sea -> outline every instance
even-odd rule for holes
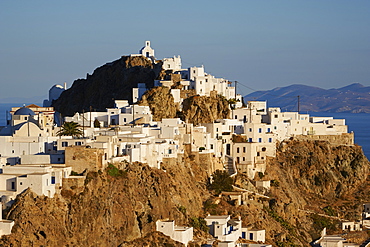
[[[355,134],[355,143],[362,146],[365,155],[370,159],[370,133],[369,128],[370,118],[370,114],[366,113],[339,113],[317,112],[306,112],[312,116],[331,116],[337,119],[345,119],[346,125],[348,125],[348,130],[349,132],[353,131]],[[9,103],[0,103],[0,126],[6,126],[6,112],[11,110],[11,107],[18,107],[23,106],[23,104]],[[24,105],[28,105],[26,102]],[[37,105],[42,105],[41,103]]]

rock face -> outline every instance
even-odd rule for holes
[[[292,140],[281,143],[277,153],[278,154],[274,166],[280,166],[282,171],[285,173],[286,181],[296,184],[300,192],[304,192],[305,195],[318,196],[329,199],[338,198],[353,193],[353,190],[359,187],[359,185],[364,183],[369,173],[369,167],[367,158],[362,153],[361,146],[332,145],[325,141],[298,141]]]
[[[186,224],[188,215],[195,216],[202,214],[202,202],[209,195],[206,191],[204,182],[206,178],[205,173],[195,165],[185,164],[166,165],[166,171],[150,168],[146,165],[136,164],[128,165],[123,173],[112,176],[104,172],[88,173],[84,190],[80,194],[73,190],[63,190],[61,196],[55,198],[39,197],[29,190],[19,196],[8,214],[9,218],[17,219],[11,235],[4,237],[0,242],[0,246],[42,246],[118,246],[124,242],[140,238],[155,230],[155,222],[159,219],[176,219],[176,224]]]
[[[339,218],[350,220],[358,219],[363,203],[370,199],[364,188],[369,185],[367,178],[369,174],[369,162],[359,146],[333,145],[325,141],[303,141],[289,140],[281,143],[277,150],[277,157],[268,162],[267,173],[264,179],[273,181],[270,193],[271,197],[268,202],[268,217],[273,219],[279,223],[275,229],[265,226],[271,236],[280,236],[283,241],[298,244],[308,243],[319,237],[319,233],[326,226],[330,235],[338,226]],[[319,214],[327,215],[329,216],[320,216]]]
[[[155,121],[159,121],[163,118],[175,118],[178,110],[178,106],[175,105],[173,96],[170,92],[170,88],[166,87],[156,87],[152,89],[147,91],[146,92],[142,97],[142,99],[139,103],[139,105],[146,105],[150,107],[153,116],[153,120]]]
[[[92,110],[105,111],[107,107],[114,107],[114,99],[127,99],[132,103],[132,88],[137,87],[137,83],[145,83],[148,88],[152,88],[154,81],[162,76],[162,63],[160,62],[154,64],[147,58],[140,56],[124,56],[119,59],[110,63],[108,63],[96,69],[92,75],[87,75],[87,79],[79,79],[74,82],[71,88],[63,92],[59,98],[52,104],[59,113],[70,116],[76,112],[89,111],[91,106]]]
[[[196,125],[200,123],[211,123],[218,119],[222,119],[229,118],[230,111],[229,109],[227,100],[221,96],[218,95],[209,97],[203,96],[193,96],[188,98],[184,100],[183,105],[183,120]]]
[[[288,140],[278,146],[276,158],[269,158],[265,175],[255,179],[271,180],[271,188],[266,197],[250,194],[251,199],[240,205],[223,197],[213,197],[206,187],[207,174],[203,164],[194,162],[185,157],[164,162],[161,170],[138,164],[122,165],[123,172],[113,173],[106,171],[88,173],[84,188],[65,187],[60,196],[54,198],[40,197],[28,190],[18,197],[5,217],[16,221],[11,234],[0,239],[0,246],[170,246],[181,246],[159,233],[154,233],[156,219],[174,219],[178,225],[187,225],[196,217],[203,217],[207,214],[229,214],[242,217],[244,227],[266,229],[266,242],[278,246],[308,246],[311,241],[318,237],[323,227],[327,227],[329,233],[333,233],[339,218],[353,220],[358,217],[363,203],[370,201],[369,163],[359,146],[333,145],[324,141],[304,141]],[[236,179],[236,186],[257,192],[253,181],[248,180],[247,176],[239,174]],[[205,233],[199,235],[206,239]]]

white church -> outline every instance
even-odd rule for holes
[[[210,96],[212,91],[223,96],[227,99],[237,99],[237,107],[241,107],[241,95],[236,93],[236,89],[231,82],[223,78],[217,78],[210,74],[206,73],[203,65],[198,67],[192,67],[185,69],[183,69],[180,55],[169,58],[162,58],[162,69],[167,70],[171,70],[175,74],[179,74],[181,79],[180,83],[183,87],[184,90],[195,90],[196,94],[203,96]],[[142,56],[146,57],[154,62],[156,62],[154,49],[150,45],[150,41],[145,41],[144,47],[140,49],[139,54],[131,54],[131,56]],[[141,97],[147,89],[144,83],[138,83],[138,87],[133,89],[133,101],[134,103],[141,99]],[[156,80],[153,86],[165,86],[169,87],[173,86],[173,81],[165,80]]]

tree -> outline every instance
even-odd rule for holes
[[[67,136],[78,137],[82,136],[83,133],[81,129],[80,130],[81,126],[77,123],[73,122],[65,122],[62,126],[60,130],[57,132],[57,136]]]
[[[227,171],[216,170],[212,175],[213,182],[209,185],[209,187],[210,189],[215,191],[216,194],[218,194],[222,192],[223,191],[232,191],[233,189],[232,184],[233,186],[233,178],[231,178]]]
[[[231,99],[227,100],[229,105],[230,105],[230,109],[233,110],[235,109],[235,106],[238,101],[238,100],[234,98],[229,98]]]

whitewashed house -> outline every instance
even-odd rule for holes
[[[64,165],[46,165],[25,165],[3,166],[2,171],[0,175],[0,195],[1,201],[6,203],[14,199],[17,195],[21,193],[28,188],[29,188],[38,195],[44,195],[49,197],[53,197],[56,192],[62,185],[62,178],[68,178],[71,172],[71,168]]]
[[[0,203],[0,239],[3,235],[7,235],[11,234],[12,227],[14,226],[14,221],[12,220],[4,220],[2,216],[2,206],[3,206],[1,202]]]
[[[187,246],[190,241],[192,241],[193,237],[193,227],[179,226],[175,225],[175,221],[171,220],[157,220],[156,225],[156,231],[162,232],[165,235],[176,241],[180,242]]]
[[[223,241],[232,242],[235,244],[237,240],[241,237],[242,229],[242,223],[241,219],[235,220],[231,219],[229,215],[224,215],[220,216],[216,215],[208,215],[205,219],[206,223],[209,228],[209,233],[214,237],[223,242]]]

